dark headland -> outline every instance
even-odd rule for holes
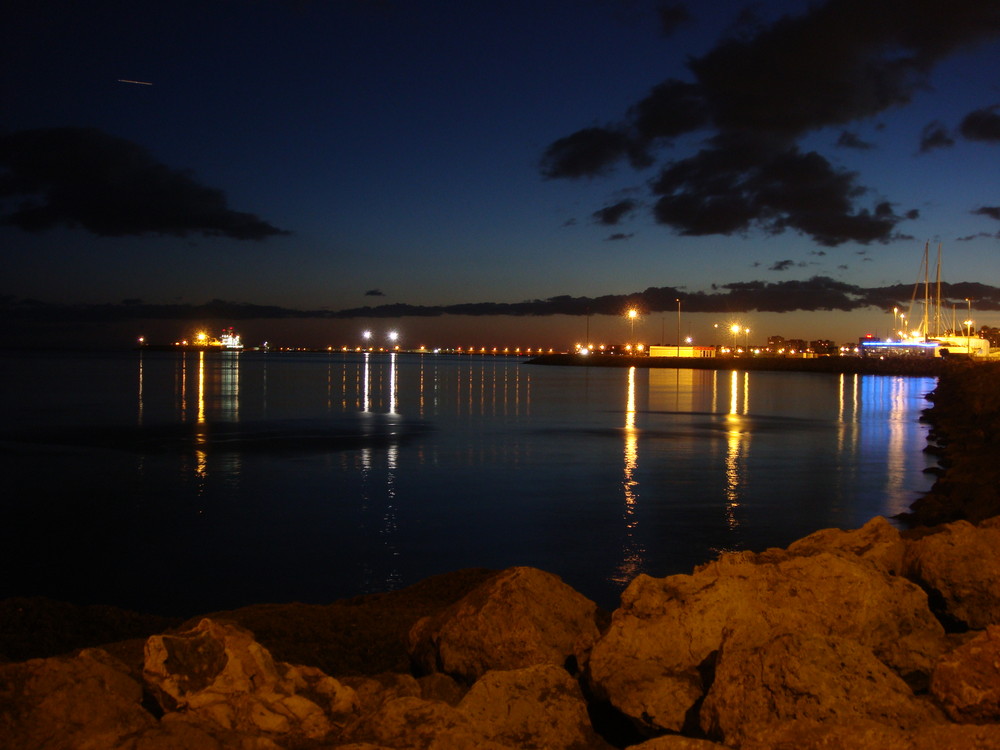
[[[936,457],[935,484],[902,519],[903,531],[879,517],[857,530],[824,529],[784,548],[724,554],[684,575],[636,578],[613,613],[604,612],[551,574],[528,568],[455,571],[399,591],[316,605],[266,604],[179,621],[100,606],[83,607],[34,598],[0,600],[0,747],[175,749],[229,748],[442,748],[538,748],[678,750],[867,747],[939,750],[1000,747],[1000,363],[926,362],[824,358],[814,360],[685,362],[680,366],[935,376],[938,380],[922,418],[929,424],[928,450]],[[662,366],[648,358],[589,358],[588,366]],[[533,359],[536,364],[574,365],[572,354]]]

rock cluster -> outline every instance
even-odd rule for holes
[[[854,531],[820,531],[784,549],[725,554],[685,575],[635,578],[604,628],[595,605],[549,572],[515,567],[489,578],[447,609],[413,623],[407,640],[414,670],[365,676],[330,676],[315,667],[280,662],[243,627],[218,619],[203,619],[192,627],[147,638],[141,667],[126,665],[101,648],[0,666],[0,747],[135,750],[380,748],[605,750],[629,746],[644,750],[866,747],[1000,749],[1000,517],[977,524],[958,521],[910,538],[880,517]]]
[[[975,522],[1000,514],[1000,463],[996,459],[1000,444],[1000,362],[970,363],[954,362],[940,372],[936,388],[927,397],[933,406],[925,412],[923,418],[930,426],[928,452],[935,454],[939,463],[938,476],[930,491],[914,503],[907,519],[913,524],[932,525],[963,519]]]

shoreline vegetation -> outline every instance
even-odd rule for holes
[[[687,366],[933,376],[939,378],[922,418],[930,426],[927,449],[937,460],[935,484],[900,517],[904,531],[877,517],[858,530],[823,529],[784,548],[723,554],[683,575],[635,578],[613,613],[603,612],[552,574],[528,568],[454,571],[394,592],[356,597],[326,605],[264,604],[187,619],[150,616],[106,606],[79,606],[38,598],[0,600],[0,746],[142,748],[352,748],[528,748],[682,750],[855,747],[1000,749],[1000,407],[1000,364],[957,359],[910,362],[848,358],[650,362],[650,358],[590,357],[587,366]],[[532,359],[535,364],[574,365],[574,354]]]

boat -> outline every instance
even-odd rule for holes
[[[969,317],[963,322],[964,332],[958,327],[953,304],[951,329],[945,330],[942,318],[941,283],[941,263],[942,251],[939,243],[936,269],[935,294],[932,298],[929,270],[929,243],[926,243],[920,270],[923,275],[923,284],[919,279],[915,284],[910,306],[907,312],[894,319],[895,329],[886,341],[862,342],[861,353],[870,356],[931,356],[936,357],[957,355],[979,358],[990,358],[991,348],[989,340],[973,334],[973,327],[971,300],[966,300],[969,306]],[[918,305],[918,296],[922,286],[923,290],[922,311],[918,323],[912,324],[915,319],[914,312]],[[910,329],[905,328],[907,321],[913,325]]]
[[[146,341],[145,337],[140,336],[138,340],[138,348],[153,350],[209,351],[238,352],[244,349],[240,334],[236,333],[234,328],[230,327],[223,330],[218,338],[210,337],[205,331],[200,331],[191,339],[183,339],[167,344],[152,344]]]

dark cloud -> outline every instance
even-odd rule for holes
[[[573,178],[598,176],[607,173],[615,163],[630,154],[636,154],[636,144],[626,133],[609,128],[591,127],[579,131],[556,141],[549,146],[541,159],[541,169],[543,176],[551,178]],[[638,164],[647,158],[641,155],[633,157],[633,163]]]
[[[685,5],[681,3],[671,2],[667,2],[660,5],[657,9],[657,13],[660,24],[661,33],[666,37],[670,36],[681,26],[691,19],[690,13]]]
[[[146,304],[133,299],[121,304],[91,305],[64,305],[0,295],[0,323],[52,324],[62,322],[108,322],[128,320],[218,320],[331,319],[433,317],[445,315],[474,316],[620,315],[622,310],[634,304],[648,313],[676,311],[679,298],[685,311],[692,313],[721,313],[853,310],[873,308],[889,311],[894,307],[906,307],[912,299],[913,286],[900,284],[887,287],[865,288],[818,276],[805,280],[790,280],[778,282],[755,281],[712,285],[710,292],[687,292],[678,287],[652,287],[631,294],[594,297],[559,296],[513,303],[478,302],[444,306],[423,306],[398,303],[332,311],[327,309],[305,310],[230,302],[217,299],[202,305],[168,304]],[[972,282],[942,283],[942,304],[964,306],[966,299],[976,299],[976,309],[986,311],[1000,310],[1000,288]]]
[[[223,192],[198,183],[189,172],[172,169],[156,161],[143,147],[93,128],[52,128],[16,132],[0,136],[0,221],[30,231],[41,231],[59,226],[80,227],[100,236],[159,234],[182,236],[193,233],[257,240],[286,233],[254,215],[229,209]]]
[[[653,186],[653,192],[662,196],[656,203],[654,211],[657,220],[686,235],[731,234],[758,226],[773,234],[794,228],[825,246],[835,246],[847,241],[866,243],[889,240],[899,219],[887,202],[879,202],[870,209],[855,209],[854,200],[864,191],[854,184],[854,174],[833,168],[827,160],[816,152],[802,153],[795,147],[779,150],[759,141],[734,139],[727,145],[717,138],[716,146],[665,168]]]
[[[606,237],[606,241],[618,241],[630,239],[634,236],[634,233],[615,233]]]
[[[631,213],[636,209],[637,205],[634,200],[626,199],[605,207],[593,213],[593,217],[597,223],[610,226],[616,225],[626,216]]]
[[[919,149],[920,153],[926,153],[936,148],[941,148],[950,147],[955,145],[955,140],[949,133],[945,125],[939,121],[933,121],[924,127],[922,131]]]
[[[867,208],[856,204],[868,192],[851,173],[835,169],[819,154],[798,152],[798,138],[824,127],[841,126],[909,102],[915,93],[926,87],[932,66],[958,49],[1000,33],[1000,4],[969,0],[942,4],[933,0],[828,0],[801,13],[722,41],[706,54],[688,61],[693,81],[665,80],[628,111],[622,123],[606,128],[588,128],[554,142],[542,157],[544,176],[573,178],[601,175],[626,158],[635,166],[647,166],[656,148],[687,132],[710,131],[709,147],[695,155],[666,164],[654,186],[654,218],[683,234],[731,234],[759,226],[768,231],[797,230],[823,244],[886,242],[896,236],[895,226],[909,214],[896,215],[884,201]],[[943,146],[942,132],[925,132],[924,147]],[[840,145],[858,148],[862,142],[845,130]],[[992,131],[974,122],[973,131],[981,137]]]
[[[384,296],[384,293],[379,289],[370,289],[364,292],[364,296]]]
[[[1000,142],[1000,104],[970,112],[962,121],[959,129],[964,138],[971,140],[994,142]]]
[[[970,212],[976,215],[983,215],[1000,221],[1000,206],[983,206]]]
[[[857,134],[845,130],[841,132],[836,144],[839,147],[861,150],[869,150],[873,148],[873,145],[863,140]]]
[[[795,265],[794,261],[789,259],[774,262],[768,270],[777,271],[783,271],[789,269]]]

